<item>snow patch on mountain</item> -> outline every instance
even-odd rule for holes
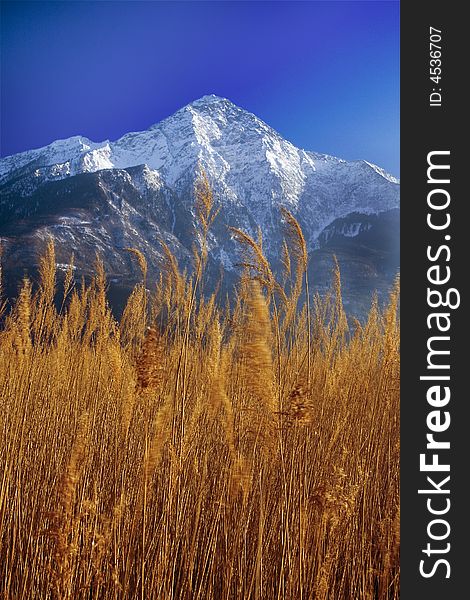
[[[382,177],[383,177],[392,183],[398,184],[400,183],[399,179],[396,178],[388,173],[383,169],[380,167],[365,160],[363,162],[376,172],[376,173]]]
[[[370,230],[372,226],[370,222],[351,222],[349,223],[344,223],[336,225],[331,225],[324,229],[320,236],[319,243],[316,247],[318,247],[329,242],[335,235],[351,238],[355,237],[364,232]]]

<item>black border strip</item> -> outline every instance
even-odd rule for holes
[[[470,168],[463,144],[464,134],[468,137],[470,104],[463,89],[468,86],[467,47],[468,36],[458,2],[429,0],[424,3],[408,0],[401,2],[401,275],[402,285],[401,320],[401,597],[405,600],[453,600],[468,596],[468,543],[470,536],[466,512],[470,502],[466,494],[470,438],[470,422],[467,418],[468,395],[463,374],[470,369],[469,353],[466,347],[470,329],[466,312],[470,254],[466,240],[470,238],[470,222],[466,218],[470,196],[463,183]],[[435,435],[435,440],[450,441],[450,449],[438,450],[439,463],[450,465],[450,472],[420,472],[420,454],[426,453],[426,462],[431,463],[434,450],[426,449],[428,428],[427,415],[434,410],[439,410],[442,423],[447,410],[451,420],[449,429]],[[447,211],[452,221],[446,230],[433,230],[427,223],[429,191],[443,188],[450,196],[449,208],[435,212],[431,218],[444,220]],[[442,78],[435,83],[430,80],[430,59],[430,26],[442,31]],[[427,287],[442,290],[456,288],[460,294],[460,308],[430,308],[427,297]],[[434,362],[441,365],[450,364],[450,369],[429,369],[427,342],[432,335],[449,336],[449,340],[433,341],[434,348],[450,350],[450,355],[439,355]],[[433,385],[449,385],[451,397],[447,405],[436,408],[427,401],[427,389]],[[432,161],[450,165],[450,171],[430,171],[440,180],[450,179],[449,183],[429,183],[427,179],[428,152],[449,151],[450,155],[433,155]],[[427,530],[430,522],[440,518],[449,522],[450,534],[441,541],[430,539]],[[437,331],[437,320],[432,318],[430,330],[426,318],[433,312],[450,313],[450,330],[445,333]],[[428,279],[428,268],[440,264],[440,271],[432,271],[431,276],[447,274],[446,266],[450,267],[450,280],[447,284],[431,285]],[[444,523],[434,523],[429,531],[436,537],[444,536],[448,530]],[[448,489],[450,493],[418,494],[419,489],[434,489],[427,476],[442,490]],[[433,88],[442,93],[441,106],[429,106]],[[451,253],[449,261],[444,248],[434,262],[427,257],[427,247],[435,258],[438,248],[448,245]],[[422,375],[450,376],[450,381],[419,380]],[[437,511],[448,507],[447,497],[450,501],[449,511],[441,515],[431,515],[428,506]],[[432,550],[445,550],[450,543],[448,552],[423,553],[429,543]],[[445,203],[446,193],[437,192],[432,198]],[[420,574],[420,563],[423,559],[422,570],[433,576],[426,578]],[[438,559],[448,560],[450,571],[450,578],[446,563],[435,564]]]

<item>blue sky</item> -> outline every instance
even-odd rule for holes
[[[297,146],[350,159],[367,159],[399,176],[399,2],[369,1],[332,2],[139,2],[1,2],[1,113],[0,152],[3,156],[47,144],[56,139],[81,134],[93,140],[116,139],[127,132],[145,129],[198,97],[212,93],[223,96],[259,116]]]

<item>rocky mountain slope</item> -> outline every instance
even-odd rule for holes
[[[320,291],[328,284],[332,253],[338,254],[345,281],[345,299],[352,309],[361,312],[369,301],[374,288],[385,294],[398,267],[398,236],[399,182],[380,168],[365,161],[348,162],[334,157],[298,149],[257,117],[225,99],[206,95],[145,131],[127,134],[115,142],[96,143],[80,136],[54,142],[46,147],[0,159],[0,235],[5,252],[4,263],[9,282],[25,269],[32,270],[49,236],[56,240],[59,268],[64,268],[73,252],[78,273],[89,274],[97,250],[103,258],[112,284],[117,288],[128,286],[138,275],[124,247],[139,248],[148,259],[151,273],[158,273],[161,257],[160,237],[167,242],[183,265],[190,267],[195,218],[193,189],[197,173],[203,168],[211,183],[220,212],[212,228],[209,241],[211,270],[214,280],[224,271],[227,282],[235,280],[239,251],[226,226],[235,226],[253,235],[261,228],[266,252],[274,263],[278,259],[283,235],[279,206],[285,206],[297,217],[304,231],[311,257],[312,277]]]

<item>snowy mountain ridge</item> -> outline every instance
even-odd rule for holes
[[[333,219],[354,211],[366,214],[376,213],[398,206],[398,194],[384,193],[390,183],[398,188],[398,180],[377,166],[365,161],[348,162],[334,157],[298,149],[253,114],[239,108],[226,99],[215,96],[204,96],[145,131],[129,133],[114,142],[95,143],[82,136],[75,136],[65,140],[58,140],[43,148],[0,159],[0,185],[19,171],[28,168],[34,168],[34,178],[24,191],[29,194],[46,181],[55,181],[83,173],[91,173],[107,169],[126,169],[144,164],[176,192],[187,186],[188,173],[194,173],[200,165],[206,172],[223,202],[245,205],[262,229],[270,223],[266,213],[281,203],[296,213],[301,207],[303,196],[308,195],[312,200],[310,208],[315,212],[313,237],[317,236]],[[334,183],[337,188],[338,175],[355,189],[366,176],[369,181],[369,190],[359,196],[352,189],[347,199],[328,198],[328,189]]]
[[[194,206],[194,183],[202,168],[207,175],[220,211],[210,231],[209,242],[212,281],[216,282],[222,270],[230,281],[236,279],[239,249],[227,226],[237,227],[256,237],[260,228],[267,257],[276,265],[285,233],[279,209],[284,205],[300,221],[310,253],[321,253],[311,263],[318,286],[327,285],[332,254],[343,253],[344,273],[349,273],[350,285],[359,289],[354,294],[362,311],[363,295],[380,286],[384,294],[397,269],[399,181],[379,167],[366,161],[349,161],[297,148],[256,116],[217,96],[204,96],[144,131],[128,133],[116,141],[94,142],[82,136],[76,136],[0,160],[0,238],[5,249],[6,271],[17,272],[37,264],[47,239],[55,239],[59,264],[65,264],[73,252],[78,273],[90,274],[96,252],[104,257],[107,271],[118,285],[126,285],[132,275],[132,262],[124,248],[137,247],[147,258],[150,270],[157,276],[162,257],[160,239],[165,240],[183,266],[191,269],[196,222]]]

